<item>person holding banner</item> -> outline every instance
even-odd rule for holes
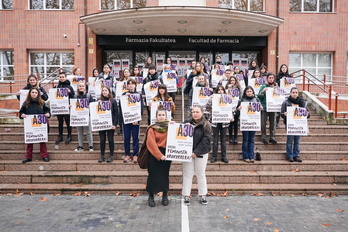
[[[45,101],[49,100],[48,99],[48,95],[44,88],[40,86],[39,82],[38,77],[33,74],[30,74],[27,79],[27,85],[22,89],[25,90],[30,90],[32,88],[38,88],[40,92],[40,97]],[[20,100],[20,97],[21,91],[18,91],[16,95],[17,95],[17,99]]]
[[[183,162],[182,166],[183,168],[183,183],[182,194],[184,197],[184,204],[189,205],[190,203],[190,199],[192,184],[193,175],[196,174],[198,186],[198,193],[201,197],[200,200],[201,204],[206,205],[208,202],[206,198],[207,191],[207,182],[205,172],[208,158],[208,154],[211,149],[211,143],[212,129],[210,123],[205,119],[203,109],[201,106],[195,106],[192,110],[192,117],[183,122],[190,124],[194,126],[193,139],[193,148],[191,156],[193,161],[189,162]]]
[[[254,140],[256,132],[257,131],[242,131],[243,138],[242,147],[243,160],[247,163],[254,163]],[[237,110],[236,114],[240,115],[240,112],[242,108],[241,103],[244,102],[255,103],[260,101],[255,95],[254,89],[250,86],[247,86],[244,90],[242,97],[239,101],[237,106]],[[261,157],[257,157],[257,160],[261,160]],[[262,107],[261,105],[261,109],[262,111]]]
[[[289,74],[288,70],[288,66],[286,64],[282,64],[280,67],[278,74],[276,76],[276,84],[277,82],[278,86],[282,86],[280,84],[280,80],[287,77],[293,77]],[[277,128],[279,127],[280,115],[281,117],[280,113],[277,113],[276,122],[276,126]]]
[[[260,68],[260,72],[261,76],[266,78],[268,73],[267,70],[267,66],[265,64],[261,64]]]
[[[298,96],[299,92],[297,88],[293,87],[292,89],[291,87],[290,95],[287,100],[284,101],[282,105],[280,116],[284,119],[284,121],[285,127],[287,123],[287,107],[299,107],[306,108],[306,103],[307,102],[300,97]],[[302,162],[302,159],[299,158],[300,148],[300,140],[301,136],[297,135],[287,135],[286,148],[287,155],[289,160],[289,162]],[[310,114],[309,114],[307,109],[306,109],[307,113],[307,120],[310,116]]]
[[[159,192],[163,192],[162,197],[162,205],[167,206],[169,203],[167,194],[169,189],[169,172],[171,164],[171,161],[166,161],[166,156],[165,156],[167,140],[168,121],[166,121],[166,109],[159,107],[156,112],[156,122],[148,127],[145,136],[146,145],[151,155],[149,156],[148,165],[148,174],[146,190],[149,193],[148,204],[151,208],[155,206],[154,195]]]
[[[276,122],[276,112],[267,112],[266,101],[267,101],[266,96],[266,91],[271,88],[275,88],[279,86],[277,84],[275,81],[275,76],[272,72],[267,75],[267,82],[261,86],[259,92],[257,96],[260,99],[263,109],[261,112],[261,137],[262,141],[265,145],[270,143],[275,144],[277,144],[277,141],[275,140]],[[266,129],[267,119],[269,119],[270,140],[268,142],[266,134]]]
[[[57,115],[58,122],[59,136],[57,140],[56,139],[56,144],[58,144],[61,142],[63,142],[63,126],[65,120],[65,122],[67,127],[68,135],[66,140],[65,141],[66,144],[69,144],[72,140],[72,128],[70,125],[70,116],[69,114],[66,114],[62,115]],[[73,98],[75,94],[73,87],[70,85],[70,81],[68,80],[65,72],[61,72],[60,74],[59,72],[59,80],[58,85],[57,85],[53,88],[66,88],[68,92],[69,98]]]
[[[105,85],[102,89],[102,93],[99,99],[99,101],[110,101],[111,105],[112,125],[113,125],[111,129],[99,131],[100,143],[100,148],[101,156],[98,162],[101,163],[105,161],[106,136],[107,136],[109,145],[110,155],[108,159],[107,160],[108,163],[113,162],[114,158],[114,133],[117,125],[118,119],[118,108],[117,101],[113,98],[112,93],[110,88],[106,86]]]
[[[114,81],[114,77],[111,71],[111,69],[112,69],[110,65],[106,63],[103,67],[103,72],[101,72],[96,80],[100,80],[103,84],[104,86],[108,86],[112,91],[113,97],[115,97],[114,89],[115,85]]]
[[[170,97],[167,91],[167,89],[166,85],[162,84],[161,83],[158,87],[158,94],[154,97],[152,101],[157,102],[162,102],[167,101],[171,103],[171,112],[173,116],[175,109],[175,105],[173,100],[172,97]],[[150,102],[149,107],[151,107],[151,103]]]
[[[198,82],[196,83],[196,87],[205,87],[209,88],[210,93],[214,92],[213,91],[212,87],[211,89],[209,83],[206,77],[206,74],[202,73],[198,75]],[[190,92],[188,96],[188,114],[190,115],[192,110],[193,92],[194,88],[191,88]]]
[[[193,70],[188,77],[186,81],[186,82],[184,90],[184,94],[189,95],[190,92],[194,86],[194,82],[195,84],[198,80],[198,76],[202,74],[204,74],[203,65],[202,63],[198,62],[196,62],[196,63]]]
[[[21,108],[19,112],[19,116],[22,120],[23,119],[27,117],[27,115],[31,115],[44,114],[45,117],[48,118],[52,115],[50,115],[50,110],[45,104],[43,99],[41,98],[40,93],[40,89],[35,87],[34,87],[30,89],[26,99]],[[33,144],[26,144],[26,152],[25,159],[21,162],[23,163],[32,162]],[[40,145],[40,155],[43,159],[44,162],[49,162],[49,161],[46,142],[41,142]]]
[[[148,56],[145,64],[145,68],[148,68],[152,65],[154,65],[153,58],[149,56],[149,58]]]
[[[100,72],[98,68],[94,68],[92,72],[92,77],[95,77],[97,79],[99,76]]]
[[[239,115],[236,115],[234,109],[234,121],[231,121],[229,125],[229,143],[232,144],[238,144],[238,139],[237,141],[238,133],[238,129]],[[242,94],[242,89],[239,83],[239,81],[237,77],[233,76],[231,76],[226,84],[225,90],[226,89],[230,94],[235,88],[239,93],[238,98],[239,100]]]
[[[82,73],[80,68],[78,67],[74,67],[72,71],[72,74],[75,76],[82,76]]]
[[[139,151],[139,139],[140,125],[140,121],[138,121],[131,123],[127,123],[125,124],[123,115],[121,112],[122,118],[122,125],[123,129],[124,143],[125,157],[123,161],[125,163],[132,162],[130,151],[130,139],[132,135],[133,153],[133,163],[137,163],[137,158]],[[142,95],[138,92],[136,90],[137,81],[133,79],[127,80],[128,92],[123,93],[123,95],[127,95],[128,96],[133,95],[137,96],[135,98],[141,99],[142,102]],[[141,104],[140,114],[142,114],[143,110],[143,103],[141,102],[140,106]],[[121,109],[122,112],[122,106],[120,109]]]
[[[172,65],[171,66],[171,59],[169,56],[167,59],[167,64],[165,64],[161,73],[161,76],[159,78],[163,80],[161,82],[165,83],[164,82],[162,76],[163,76],[163,72],[168,72],[167,76],[168,75],[171,75],[168,73],[170,73],[172,69],[171,68],[173,67],[175,72],[176,86],[177,89],[178,79],[178,72],[176,70],[176,66]],[[168,93],[171,98],[172,98],[173,102],[175,101],[176,93],[177,92],[170,92]],[[168,63],[169,61],[170,63]]]
[[[83,144],[84,131],[86,134],[89,146],[89,150],[90,152],[94,151],[93,142],[93,137],[92,133],[90,120],[87,121],[89,121],[89,125],[87,126],[78,126],[76,127],[78,132],[78,142],[79,146],[73,151],[77,152],[84,151]],[[74,98],[79,99],[88,99],[88,104],[94,101],[92,96],[91,95],[87,93],[86,86],[87,88],[85,81],[79,81],[78,86],[77,85],[78,90],[76,95],[74,95]]]
[[[211,118],[210,120],[213,132],[213,151],[212,158],[209,162],[213,163],[217,162],[219,137],[220,137],[221,149],[221,161],[225,163],[228,163],[229,161],[226,157],[226,135],[227,129],[230,124],[231,123],[213,123]],[[225,94],[225,88],[222,86],[217,86],[206,107],[207,111],[211,113],[212,113],[212,100],[214,95],[216,94],[221,95],[221,94]],[[230,120],[232,122],[234,121],[233,114]]]

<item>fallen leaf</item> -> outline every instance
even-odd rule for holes
[[[91,196],[91,194],[87,192],[84,192],[84,196],[87,197]]]
[[[136,197],[142,194],[138,192],[139,193],[130,193],[129,195],[131,196]]]
[[[307,196],[307,194],[306,193],[302,193],[302,196]]]
[[[5,170],[3,171],[2,172],[2,173],[6,173],[8,171]]]
[[[32,192],[30,192],[29,195],[36,195]]]
[[[329,224],[323,224],[324,223],[320,224],[327,227],[331,225]]]
[[[272,225],[274,223],[270,222],[265,223],[268,225]]]
[[[5,195],[11,196],[12,194],[13,193],[8,193]]]
[[[19,194],[19,190],[17,189],[15,192],[15,194]]]
[[[56,193],[51,194],[54,196],[60,196],[62,194]]]
[[[256,171],[250,171],[250,173],[256,173]]]
[[[269,193],[272,195],[270,196],[275,196],[274,192]]]
[[[75,196],[81,196],[82,192],[77,192],[71,195]]]
[[[279,230],[275,228],[272,230],[275,232],[279,232]]]
[[[228,219],[228,216],[225,216],[224,219]]]
[[[300,172],[299,169],[293,169],[292,172]]]
[[[117,196],[121,194],[121,192],[115,192],[116,197]]]
[[[340,209],[336,209],[337,212],[344,212],[344,210]]]
[[[330,192],[329,195],[330,197],[334,197],[336,195],[332,192]]]
[[[43,197],[39,200],[42,201],[48,201],[46,197]]]
[[[342,161],[347,161],[347,159],[341,158],[341,159],[338,160]]]
[[[240,200],[239,202],[238,200],[237,203],[241,204]]]
[[[255,218],[252,220],[256,221],[259,221],[259,218]]]

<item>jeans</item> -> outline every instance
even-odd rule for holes
[[[243,138],[242,145],[242,149],[243,159],[254,159],[254,140],[256,132],[257,131],[242,131]]]
[[[191,162],[183,162],[182,165],[183,178],[182,193],[183,196],[190,196],[191,194],[193,175],[196,174],[197,179],[198,191],[198,195],[206,195],[208,191],[207,188],[207,183],[205,171],[206,171],[207,162],[208,158],[208,154],[204,154],[202,158],[193,158]]]
[[[139,150],[139,138],[140,126],[139,124],[135,125],[134,125],[131,123],[127,124],[123,124],[124,145],[125,154],[126,156],[130,156],[130,140],[132,135],[133,151],[133,156],[138,156]]]
[[[299,156],[300,150],[300,140],[301,136],[289,135],[287,135],[286,148],[286,150],[288,158],[292,158],[298,156]]]
[[[213,155],[211,155],[215,158],[217,158],[218,152],[218,148],[219,138],[220,136],[221,150],[221,158],[227,157],[226,156],[226,135],[227,127],[223,127],[223,124],[221,123],[217,123],[217,127],[212,127],[213,133]]]

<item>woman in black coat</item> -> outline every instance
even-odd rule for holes
[[[30,90],[32,88],[38,88],[39,90],[39,94],[41,98],[45,101],[49,100],[48,99],[48,97],[47,93],[44,88],[40,86],[39,82],[38,77],[33,74],[30,74],[27,79],[27,85],[22,89],[25,90]],[[20,100],[20,91],[18,91],[17,94],[17,99]]]
[[[50,109],[45,105],[44,101],[40,96],[40,90],[37,88],[31,88],[28,94],[26,99],[21,108],[19,113],[19,117],[22,119],[26,118],[27,115],[31,115],[42,114],[47,118],[51,117],[50,116]],[[22,163],[26,163],[32,161],[33,144],[26,144],[26,153],[25,158],[22,162]],[[48,162],[50,162],[49,161],[46,142],[41,142],[40,145],[40,154],[43,159],[43,161]]]

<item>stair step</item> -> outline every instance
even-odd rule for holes
[[[290,194],[312,195],[316,194],[320,194],[328,196],[335,195],[348,195],[348,185],[344,184],[208,184],[208,195],[222,194],[231,195],[243,195],[243,194],[280,196]],[[75,195],[94,194],[147,194],[145,191],[145,184],[139,183],[141,184],[0,184],[0,194],[17,194],[21,193],[28,194],[71,194]],[[181,194],[182,186],[181,184],[170,184],[169,194]],[[192,194],[197,194],[197,185],[193,183],[192,190]]]

